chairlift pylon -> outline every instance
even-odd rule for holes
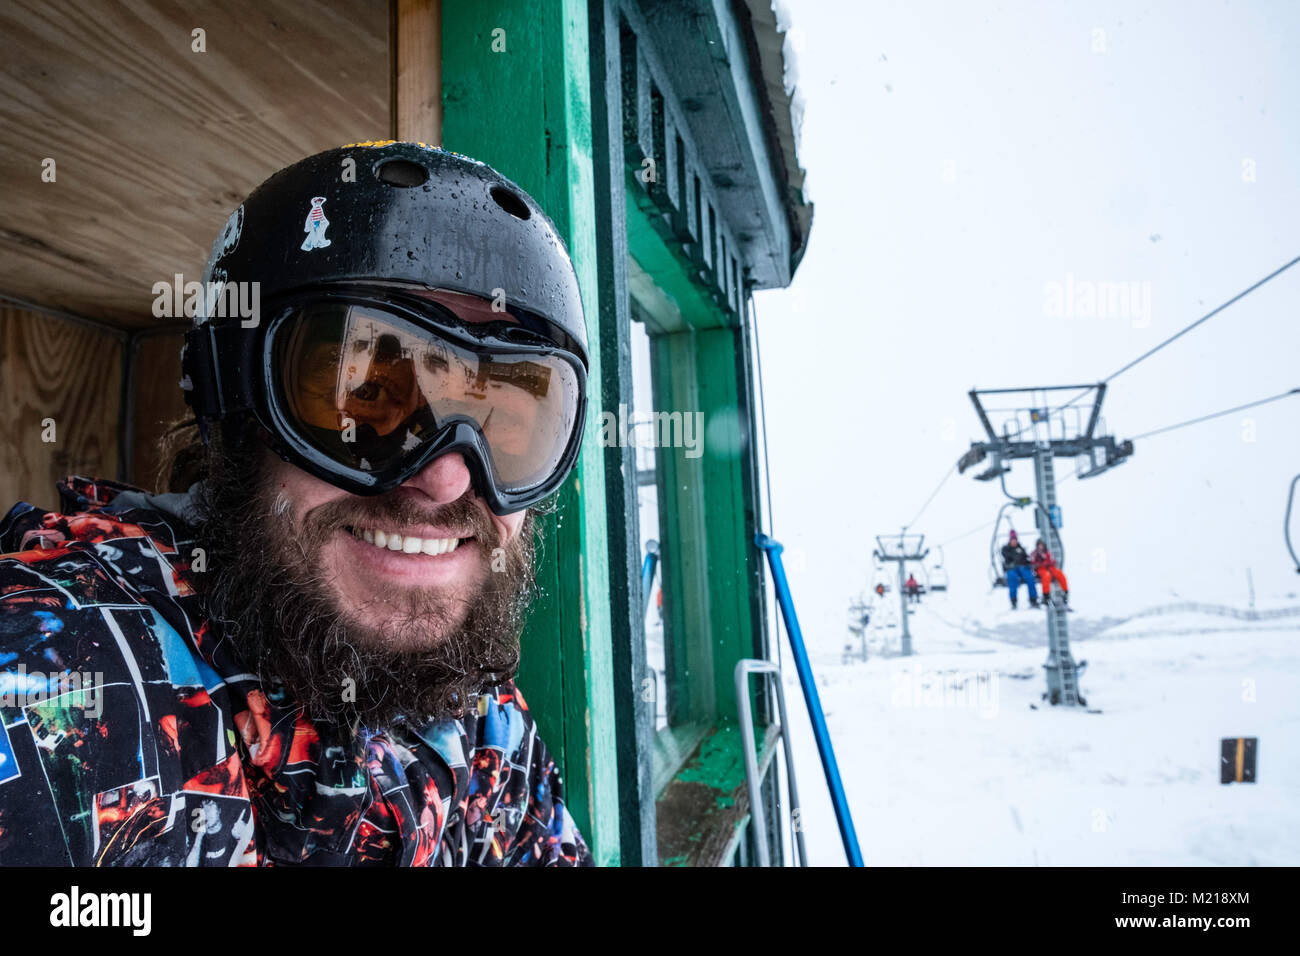
[[[1104,380],[1094,385],[1053,385],[971,390],[968,394],[984,432],[957,461],[959,473],[991,456],[991,467],[976,478],[998,479],[1008,500],[999,510],[990,542],[989,569],[995,586],[1005,582],[997,560],[1002,521],[1009,507],[1034,506],[1039,531],[1048,542],[1058,565],[1064,566],[1056,488],[1054,459],[1087,457],[1091,466],[1078,473],[1081,477],[1092,476],[1117,465],[1133,455],[1133,441],[1118,442],[1105,428],[1100,415],[1108,384]],[[1062,607],[1050,605],[1047,620],[1048,658],[1045,667],[1048,689],[1043,698],[1064,706],[1087,706],[1077,682],[1081,669],[1070,652],[1067,621]],[[1035,493],[1034,499],[1013,497],[1007,490],[1003,465],[1018,460],[1033,460]],[[1014,430],[1006,428],[998,435],[989,416],[1008,412],[1014,416]],[[1064,391],[1079,391],[1077,395],[1053,408],[1052,394]],[[1091,392],[1092,398],[1085,425],[1083,410],[1069,411]],[[990,400],[1001,404],[1009,399],[1011,407],[992,407]],[[1016,599],[1014,590],[1010,596],[1014,608]]]

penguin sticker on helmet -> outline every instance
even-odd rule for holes
[[[326,199],[318,196],[310,200],[311,206],[304,224],[304,230],[307,234],[306,238],[300,247],[302,251],[309,251],[330,246],[331,242],[325,235],[325,231],[328,227],[329,223],[324,214],[322,207]]]

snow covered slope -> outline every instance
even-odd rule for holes
[[[1004,612],[1005,599],[964,620],[945,619],[943,600],[927,602],[911,620],[916,656],[844,663],[827,648],[814,657],[814,668],[862,847],[869,865],[1300,865],[1300,619],[1249,622],[1204,614],[1150,615],[1123,622],[1070,615],[1073,655],[1089,663],[1079,683],[1089,705],[1102,713],[1051,709],[1041,699],[1046,640],[1041,611]],[[793,666],[785,668],[808,851],[815,865],[843,865],[844,858]],[[1258,783],[1224,785],[1218,781],[1221,737],[1259,737]]]

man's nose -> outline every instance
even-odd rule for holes
[[[436,504],[450,503],[459,499],[471,488],[472,482],[471,475],[461,452],[450,451],[436,458],[414,476],[401,486],[405,488],[412,488],[422,492]]]

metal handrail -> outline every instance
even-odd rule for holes
[[[797,847],[798,866],[807,867],[808,861],[801,820],[799,816],[800,807],[783,687],[778,666],[772,662],[759,659],[741,659],[733,670],[749,800],[759,866],[769,868],[771,858],[761,792],[762,781],[758,766],[752,712],[749,694],[749,677],[751,673],[765,674],[775,677],[779,722],[776,729],[781,738],[786,761],[787,785]]]

